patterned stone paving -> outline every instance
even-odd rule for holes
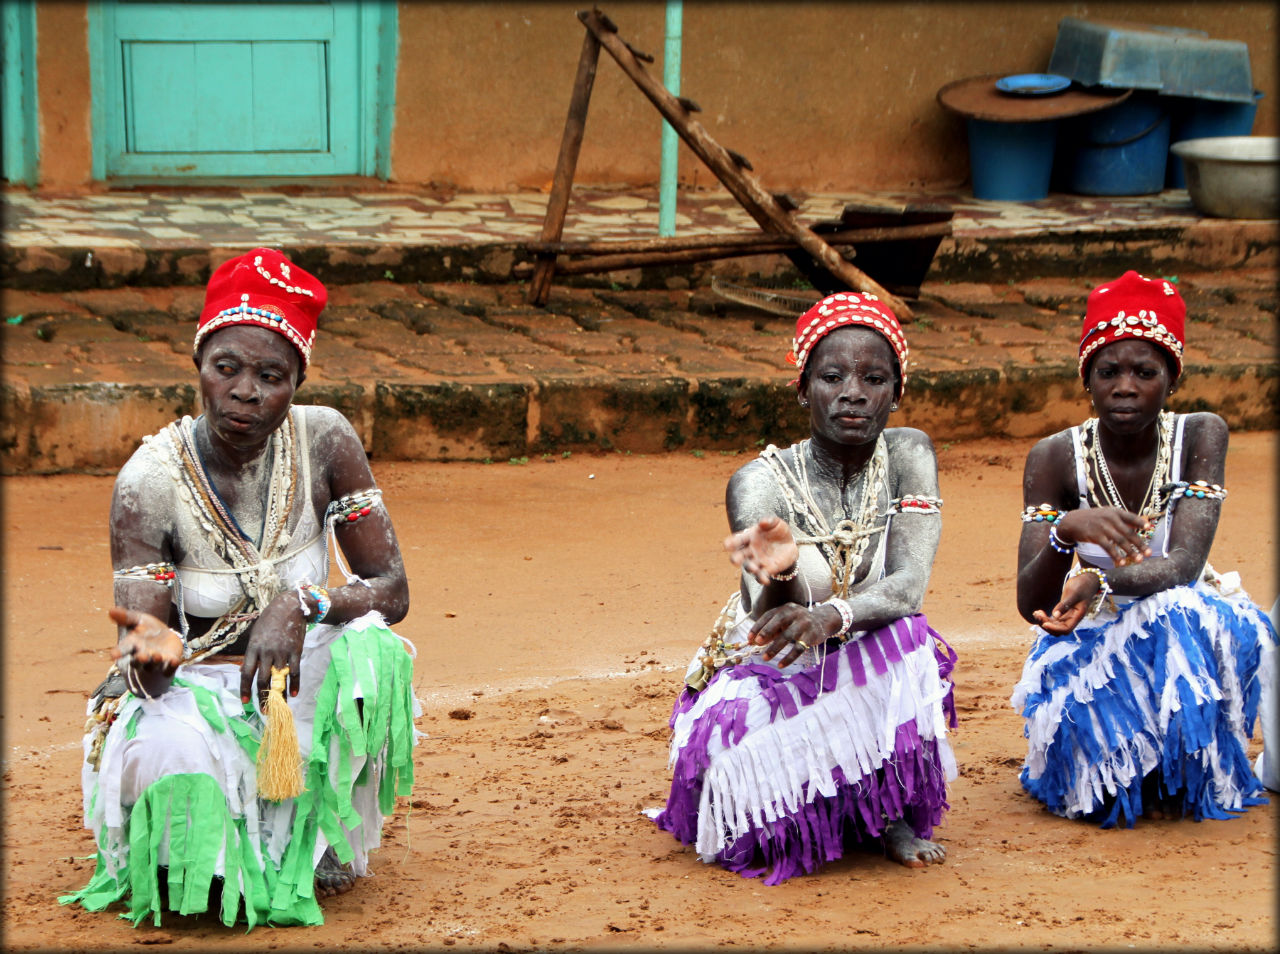
[[[286,190],[230,189],[213,191],[120,192],[62,196],[10,191],[3,198],[6,243],[15,248],[72,246],[110,248],[248,247],[254,244],[302,246],[353,243],[388,245],[458,245],[518,242],[537,238],[546,210],[546,196],[537,193],[433,195],[383,192],[296,194]],[[921,199],[953,206],[955,236],[1023,236],[1049,231],[1106,232],[1123,228],[1184,227],[1199,220],[1185,190],[1170,190],[1153,196],[1106,198],[1054,194],[1044,200],[1022,203],[977,200],[965,193],[856,193],[795,195],[800,221],[811,224],[837,216],[847,202],[898,203]],[[654,192],[623,192],[578,188],[573,194],[563,237],[576,240],[656,237],[659,203]],[[755,223],[728,193],[683,193],[677,201],[677,235],[705,235],[756,229]]]

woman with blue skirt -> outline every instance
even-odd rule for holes
[[[1089,294],[1077,364],[1097,416],[1039,442],[1028,455],[1024,475],[1024,519],[1018,554],[1017,602],[1022,617],[1035,624],[1033,645],[1011,700],[1024,717],[1028,751],[1020,782],[1055,814],[1132,827],[1139,816],[1224,819],[1267,800],[1246,755],[1267,671],[1259,671],[1262,654],[1277,638],[1270,620],[1242,591],[1237,573],[1218,574],[1208,562],[1225,490],[1226,423],[1214,413],[1175,414],[1165,409],[1182,373],[1186,306],[1172,282],[1129,273]]]

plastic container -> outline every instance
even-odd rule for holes
[[[1265,94],[1255,89],[1253,102],[1244,103],[1175,97],[1167,97],[1166,105],[1171,117],[1171,144],[1201,138],[1234,137],[1248,136],[1252,133],[1259,101]],[[1166,172],[1166,186],[1170,188],[1186,188],[1183,161],[1175,154],[1170,154]]]
[[[999,122],[969,118],[967,124],[973,195],[978,199],[1010,201],[1029,201],[1047,198],[1056,142],[1057,121]]]
[[[1064,75],[1084,85],[1156,91],[1169,95],[1248,103],[1255,98],[1247,44],[1243,42],[1211,39],[1204,31],[1122,22],[1089,21],[1065,16],[1060,22],[1047,72]]]
[[[1065,121],[1060,135],[1063,142],[1061,157],[1065,165],[1063,179],[1065,190],[1079,194],[1111,196],[1153,194],[1163,190],[1169,150],[1170,118],[1156,94],[1135,93],[1129,99],[1108,109]]]

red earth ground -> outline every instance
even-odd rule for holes
[[[87,882],[92,839],[80,825],[79,749],[85,694],[104,674],[113,637],[106,521],[111,478],[83,476],[10,478],[4,486],[4,946],[8,949],[107,950],[168,943],[211,950],[792,948],[1274,950],[1278,799],[1228,822],[1155,821],[1113,832],[1051,816],[1020,790],[1021,721],[1007,703],[1028,643],[1028,628],[1014,612],[1012,592],[1024,442],[978,441],[938,447],[945,503],[943,538],[925,607],[931,622],[960,653],[955,675],[960,724],[952,736],[961,772],[950,791],[952,810],[937,835],[949,850],[946,865],[907,871],[875,853],[858,854],[775,888],[707,866],[639,813],[666,797],[667,717],[685,667],[736,578],[721,549],[724,482],[746,455],[574,456],[491,465],[374,463],[405,552],[413,593],[411,616],[397,629],[418,646],[415,685],[425,707],[415,789],[388,822],[371,878],[325,905],[323,927],[236,931],[203,918],[166,918],[160,928],[57,905],[56,897]],[[1227,471],[1229,489],[1212,561],[1219,570],[1239,569],[1254,600],[1268,608],[1276,597],[1276,434],[1233,435]]]

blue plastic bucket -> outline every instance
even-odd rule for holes
[[[1026,201],[1047,198],[1056,137],[1057,121],[1015,122],[999,122],[969,118],[967,124],[973,196],[979,199],[1013,201]]]
[[[1185,97],[1168,97],[1172,124],[1170,143],[1199,138],[1251,135],[1259,101],[1265,94],[1255,89],[1253,102],[1234,102]],[[1170,154],[1166,174],[1166,186],[1170,188],[1187,188],[1182,161],[1178,156]]]
[[[1064,150],[1066,188],[1071,192],[1088,195],[1139,195],[1157,193],[1163,189],[1169,148],[1171,122],[1168,114],[1154,94],[1143,94],[1135,91],[1128,99],[1112,107],[1066,121],[1062,134]]]

